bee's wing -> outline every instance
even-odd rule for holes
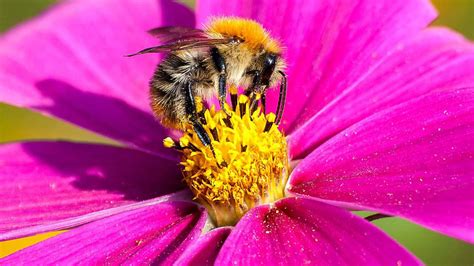
[[[223,38],[213,39],[205,37],[203,38],[196,38],[180,39],[161,45],[147,48],[140,51],[136,53],[128,55],[126,56],[133,56],[141,54],[150,53],[155,53],[170,52],[175,51],[192,49],[199,48],[208,47],[220,44],[229,44],[235,40],[231,38]]]
[[[171,26],[161,27],[152,29],[148,31],[148,33],[164,42],[169,42],[173,41],[190,39],[197,38],[206,38],[206,35],[204,31],[200,29],[191,28],[187,27]]]

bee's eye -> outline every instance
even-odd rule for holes
[[[262,70],[261,81],[262,85],[268,85],[270,81],[270,78],[275,68],[276,62],[276,55],[274,54],[265,54],[264,57],[264,62]]]
[[[264,69],[267,68],[273,68],[275,64],[276,60],[276,55],[272,54],[267,54],[265,57],[264,65]]]

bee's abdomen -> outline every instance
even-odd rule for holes
[[[207,86],[212,91],[212,84],[209,66],[206,62],[205,58],[201,57],[182,57],[171,53],[157,68],[150,83],[151,105],[154,113],[161,121],[166,126],[182,129],[187,121],[184,93],[183,89],[188,82],[194,84],[196,89],[194,90],[195,96],[203,96],[204,90],[201,88]]]

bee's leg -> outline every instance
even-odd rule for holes
[[[252,83],[249,88],[246,89],[245,94],[247,96],[250,98],[250,109],[252,113],[257,109],[257,102],[259,102],[255,99],[257,98],[256,91],[257,85],[261,84],[260,83],[260,78],[261,76],[259,71],[255,70],[247,72],[248,73],[246,74],[253,75],[253,78]]]
[[[262,111],[265,115],[266,111],[266,92],[263,92],[261,95],[261,100],[260,98],[262,109]]]
[[[283,116],[284,107],[286,99],[287,87],[287,78],[285,73],[281,71],[279,71],[280,75],[282,76],[282,80],[281,80],[279,97],[275,122],[276,126],[277,125],[281,122],[282,114]]]
[[[227,76],[226,69],[226,65],[225,60],[220,53],[216,47],[215,47],[211,49],[211,55],[214,65],[219,73],[218,84],[218,97],[221,110],[225,112],[229,115],[225,109],[224,105],[225,103],[227,94],[226,89]]]
[[[198,137],[204,146],[209,146],[215,158],[215,153],[213,148],[211,144],[211,140],[209,136],[203,127],[199,120],[196,108],[196,104],[193,91],[192,82],[187,82],[184,87],[185,105],[185,110],[189,120],[193,127]]]
[[[251,94],[255,92],[255,89],[260,82],[260,72],[256,70],[254,70],[247,72],[248,75],[252,75],[253,77],[252,83],[251,83],[250,87],[245,90],[244,94],[249,97],[251,96]]]

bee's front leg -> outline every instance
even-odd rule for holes
[[[253,77],[251,85],[244,91],[245,95],[250,97],[252,93],[254,93],[257,87],[260,83],[261,77],[261,75],[260,71],[256,70],[250,70],[252,71],[248,71],[246,74],[251,76]]]
[[[253,77],[250,87],[245,90],[245,95],[249,97],[251,103],[250,108],[251,112],[254,112],[257,108],[257,103],[256,99],[257,95],[256,94],[256,89],[258,85],[259,87],[261,80],[261,72],[257,70],[255,70],[247,72],[247,75],[252,75]],[[265,92],[264,92],[259,96],[261,97],[262,109],[265,114]]]
[[[227,93],[226,91],[227,75],[225,59],[222,56],[219,51],[216,47],[213,47],[210,52],[215,67],[219,74],[218,81],[218,97],[221,110],[223,110],[229,115],[225,109],[224,105],[226,100]]]
[[[185,108],[186,114],[196,133],[198,137],[204,146],[209,146],[215,158],[215,153],[211,143],[211,140],[208,134],[205,130],[200,121],[197,112],[195,98],[193,90],[193,83],[189,82],[185,84],[184,89],[185,104]]]

